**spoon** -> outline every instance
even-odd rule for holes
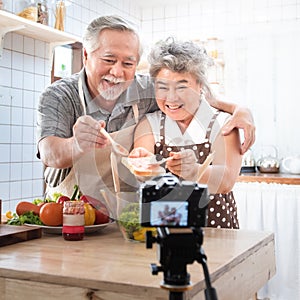
[[[160,165],[168,161],[168,160],[172,160],[172,157],[169,157],[165,158],[160,154],[156,154],[152,156],[148,162],[148,165]]]
[[[110,140],[112,147],[115,153],[119,154],[121,156],[128,156],[129,154],[128,150],[114,140],[106,130],[102,127],[101,126],[100,133],[101,133],[107,138]]]

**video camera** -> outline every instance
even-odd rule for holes
[[[142,226],[149,227],[176,227],[174,228],[202,227],[206,225],[207,206],[209,202],[208,192],[206,185],[201,185],[197,183],[189,181],[181,181],[175,176],[170,173],[168,173],[161,176],[158,176],[142,184],[140,188],[141,202],[141,212],[140,217]]]

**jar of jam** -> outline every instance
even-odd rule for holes
[[[84,215],[85,210],[84,207],[84,202],[82,201],[66,201],[64,202],[63,213],[63,226],[62,233],[65,240],[72,241],[78,241],[83,239],[84,235],[84,226],[85,222]]]

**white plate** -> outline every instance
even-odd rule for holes
[[[62,234],[62,226],[50,226],[31,224],[24,224],[24,225],[33,227],[37,227],[42,228],[42,229],[44,233],[53,234]],[[93,233],[98,232],[102,230],[108,226],[115,223],[116,222],[112,221],[111,222],[103,224],[101,224],[85,226],[85,233]]]

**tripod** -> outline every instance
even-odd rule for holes
[[[206,300],[217,300],[217,294],[215,289],[211,285],[209,273],[206,261],[207,258],[202,248],[203,236],[203,232],[201,228],[193,228],[190,230],[175,229],[171,233],[167,227],[157,227],[158,237],[152,237],[152,232],[147,232],[146,247],[151,249],[154,241],[158,244],[159,261],[161,265],[151,264],[152,274],[155,275],[162,271],[164,275],[164,279],[160,287],[169,290],[169,300],[184,300],[184,292],[191,288],[190,279],[190,275],[187,271],[187,264],[192,264],[195,260],[202,265],[206,282],[205,297]]]

